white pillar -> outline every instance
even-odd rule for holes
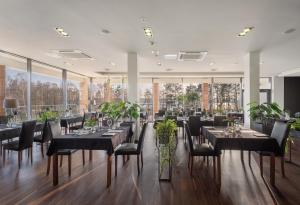
[[[128,101],[135,103],[133,102],[139,103],[139,99],[138,84],[139,75],[138,64],[138,58],[137,53],[133,52],[129,52],[127,61],[128,69],[127,74],[128,72]]]
[[[283,110],[284,106],[284,77],[273,76],[272,79],[272,102],[276,102]]]
[[[259,103],[259,86],[260,80],[259,82],[260,76],[260,52],[258,51],[252,51],[247,54],[244,59],[244,123],[245,127],[250,128],[251,124],[251,120],[249,116],[249,103],[253,103],[254,102]]]

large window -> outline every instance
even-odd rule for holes
[[[139,82],[139,95],[140,99],[139,101],[141,108],[141,112],[146,113],[150,120],[153,112],[153,102],[152,83],[152,79],[148,78],[141,78]]]
[[[86,77],[79,75],[71,73],[67,73],[67,99],[68,109],[73,113],[82,113],[87,111],[88,109],[88,97],[89,79]]]
[[[32,66],[32,80],[31,85],[32,93],[31,91],[32,109],[32,118],[36,118],[39,113],[47,109],[61,113],[63,112],[63,100],[62,77],[62,71],[57,69],[42,65],[41,64],[33,63]]]
[[[25,59],[23,59],[11,56],[5,54],[1,54],[0,59],[0,78],[1,82],[0,91],[0,115],[6,115],[8,111],[7,109],[3,108],[3,102],[5,98],[16,98],[18,106],[16,110],[17,112],[16,120],[23,120],[27,119],[27,84],[28,80],[27,69],[27,63]]]

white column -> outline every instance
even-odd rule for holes
[[[32,61],[31,59],[27,59],[27,77],[28,75],[27,82],[27,117],[29,120],[32,119],[32,103],[31,90],[32,74]]]
[[[272,79],[272,102],[276,102],[281,108],[284,108],[284,77],[273,76]]]
[[[128,72],[128,101],[130,102],[134,102],[139,103],[139,99],[138,84],[139,75],[138,64],[138,58],[137,53],[133,52],[129,52],[127,61],[128,69],[127,74]]]
[[[259,92],[260,64],[260,52],[258,51],[252,51],[247,54],[244,59],[244,123],[245,127],[250,128],[251,124],[251,120],[249,116],[249,103],[253,103],[254,102],[259,103]]]

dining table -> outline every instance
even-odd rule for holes
[[[57,136],[52,139],[47,153],[48,157],[53,157],[53,184],[55,187],[58,183],[58,158],[57,151],[63,149],[73,149],[90,150],[90,154],[92,150],[105,150],[107,154],[107,187],[109,187],[111,183],[111,176],[112,156],[113,152],[114,154],[114,149],[123,142],[127,142],[130,130],[130,126],[122,126],[115,129],[110,129],[102,127],[97,128],[94,130],[84,131],[84,129],[76,131],[76,132],[63,135]]]
[[[270,152],[270,183],[273,187],[275,184],[275,157],[274,153],[278,152],[279,147],[275,138],[271,138],[267,135],[248,128],[242,128],[237,132],[233,132],[231,133],[225,130],[225,127],[221,127],[203,126],[203,135],[214,148],[216,151],[227,150],[240,150],[242,159],[243,159],[243,151],[247,150],[248,151],[255,151]],[[221,168],[220,155],[217,159],[217,165],[218,169],[217,178],[218,186],[221,187]]]

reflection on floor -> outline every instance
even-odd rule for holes
[[[22,168],[19,172],[17,168],[17,157],[16,153],[10,153],[7,160],[4,169],[1,161],[0,176],[0,200],[1,204],[26,204],[30,203],[39,204],[118,204],[126,205],[139,204],[224,204],[273,204],[273,201],[269,193],[260,176],[259,169],[253,158],[251,169],[247,163],[243,164],[240,158],[240,153],[236,151],[225,151],[222,156],[222,183],[221,192],[218,193],[213,180],[212,168],[211,161],[208,169],[202,158],[196,159],[193,179],[189,174],[187,167],[187,151],[181,135],[176,153],[177,158],[171,183],[158,181],[157,156],[157,151],[154,143],[153,130],[150,124],[145,138],[144,151],[144,167],[140,175],[137,175],[136,162],[136,157],[131,157],[130,161],[123,166],[119,159],[118,176],[112,180],[112,185],[108,190],[106,187],[106,155],[104,151],[94,151],[93,162],[82,165],[81,152],[77,152],[73,157],[72,168],[72,177],[68,178],[67,160],[64,160],[63,166],[59,171],[60,182],[57,187],[53,187],[51,173],[47,178],[46,173],[46,169],[47,159],[41,159],[39,146],[34,147],[34,164],[31,166],[29,161],[24,154]],[[288,180],[292,181],[289,168],[288,167],[286,173]],[[282,177],[276,171],[276,179]]]

